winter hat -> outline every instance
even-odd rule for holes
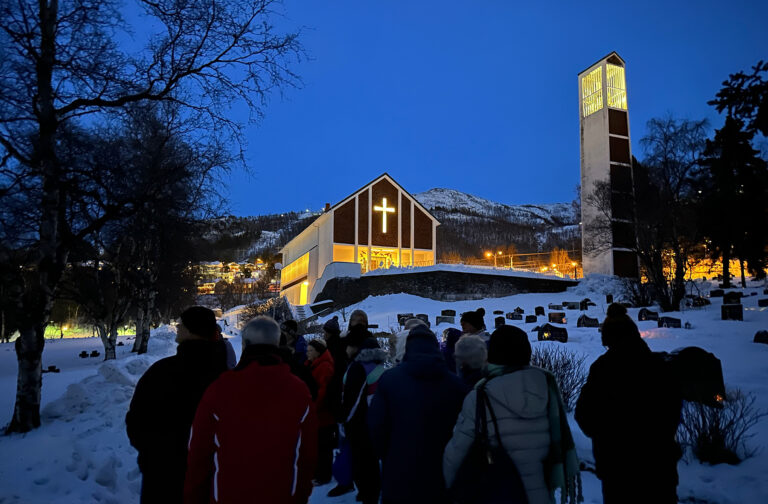
[[[421,324],[417,324],[410,330],[406,339],[406,355],[410,352],[415,350],[417,347],[423,350],[426,349],[434,349],[435,351],[439,350],[439,344],[435,335],[426,325]]]
[[[495,364],[510,366],[525,366],[530,364],[532,349],[526,333],[516,326],[504,325],[496,329],[491,335],[488,347],[488,363]]]
[[[216,328],[217,326],[214,312],[208,308],[201,306],[193,306],[186,309],[180,316],[181,321],[190,333],[210,340],[215,340],[217,333]]]
[[[456,343],[454,356],[457,370],[463,365],[465,365],[472,369],[481,369],[486,364],[488,353],[488,348],[484,340],[480,337],[476,335],[465,335],[458,339]]]
[[[463,313],[461,317],[460,322],[464,322],[472,326],[478,331],[485,328],[485,324],[483,318],[485,314],[485,310],[483,308],[479,308],[475,311],[470,311]]]
[[[282,324],[281,329],[293,335],[296,335],[298,331],[298,324],[295,320],[291,319],[287,319],[289,320],[285,320]]]
[[[607,315],[603,323],[601,331],[601,338],[603,346],[610,348],[621,349],[639,348],[644,347],[648,349],[647,345],[643,340],[636,325],[628,315],[626,307],[617,303],[612,303],[607,310]]]
[[[280,328],[275,320],[270,317],[260,316],[249,321],[243,329],[241,334],[244,348],[249,345],[271,345],[277,347],[279,342],[281,333]]]
[[[356,309],[350,314],[349,325],[349,331],[356,325],[361,325],[366,328],[368,327],[368,317],[366,313],[362,310]]]
[[[370,338],[375,340],[372,333],[363,325],[354,325],[349,331],[345,339],[344,340],[347,346],[362,347],[365,340]]]
[[[423,320],[419,318],[414,317],[406,320],[404,324],[404,329],[409,331],[418,326],[429,327],[429,325]]]
[[[338,316],[334,316],[334,317],[327,321],[323,326],[323,330],[327,332],[333,336],[337,336],[341,333],[340,327],[338,321]]]
[[[314,339],[313,339],[308,342],[308,346],[310,346],[314,348],[318,353],[318,354],[322,354],[327,348],[327,346],[325,342],[322,338],[316,338]]]

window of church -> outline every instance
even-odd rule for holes
[[[353,263],[355,262],[354,251],[354,246],[334,244],[333,247],[333,262],[348,262]]]
[[[627,98],[625,76],[625,68],[616,65],[606,64],[607,82],[608,107],[624,110],[627,110]]]
[[[583,113],[584,117],[588,116],[598,111],[603,108],[602,81],[602,67],[599,67],[594,70],[582,78],[582,95]]]
[[[428,251],[414,250],[414,266],[430,266],[434,265],[434,255],[432,251]]]
[[[402,259],[402,265],[405,266],[411,266],[412,264],[411,252],[412,251],[403,249],[401,252]]]
[[[286,285],[296,280],[308,276],[309,256],[309,252],[308,252],[286,266],[285,266],[281,272],[281,284]]]

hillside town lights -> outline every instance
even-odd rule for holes
[[[385,196],[382,200],[382,205],[380,206],[378,205],[374,206],[374,211],[378,211],[382,212],[382,232],[385,233],[387,232],[387,219],[386,217],[387,213],[395,213],[395,207],[387,207],[387,200]]]

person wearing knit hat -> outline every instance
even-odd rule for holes
[[[323,338],[316,338],[309,341],[307,351],[307,359],[306,366],[310,369],[318,389],[317,398],[315,402],[318,415],[319,428],[318,435],[318,464],[315,473],[315,485],[323,485],[329,483],[332,476],[333,450],[335,446],[336,430],[336,422],[327,400],[327,388],[334,375],[334,362]]]
[[[489,342],[490,336],[486,329],[486,326],[484,321],[485,311],[482,307],[474,311],[469,311],[462,314],[460,320],[463,334],[468,335],[476,335],[482,338],[487,343]]]
[[[326,322],[323,326],[323,330],[326,334],[326,339],[328,339],[327,336],[338,336],[341,332],[340,327],[338,321],[338,316],[334,316]]]
[[[554,376],[545,370],[530,366],[531,347],[527,334],[517,327],[505,325],[498,328],[491,335],[488,347],[488,363],[486,377],[467,395],[452,438],[445,448],[443,465],[445,480],[450,487],[475,438],[475,421],[479,388],[483,389],[493,407],[503,448],[517,467],[524,488],[517,489],[526,496],[528,504],[549,504],[553,502],[556,491],[560,489],[563,503],[576,504],[580,496],[579,464],[561,396]],[[488,430],[494,433],[493,415],[487,416]],[[473,336],[463,336],[457,344],[457,356],[463,339]],[[492,435],[489,442],[497,444],[496,438]]]
[[[187,444],[196,409],[206,389],[227,367],[226,349],[223,341],[218,338],[215,315],[212,310],[201,306],[194,306],[187,309],[181,314],[176,333],[177,350],[175,355],[160,360],[151,365],[137,383],[125,420],[128,437],[132,446],[138,450],[138,465],[142,475],[141,502],[182,502],[187,459]]]
[[[442,452],[451,435],[465,395],[468,389],[459,378],[449,371],[441,354],[436,336],[423,324],[416,324],[406,337],[406,348],[402,363],[388,371],[382,376],[368,412],[368,423],[382,467],[382,502],[410,504],[450,502],[442,475]]]
[[[631,493],[633,502],[677,503],[676,489],[678,482],[677,465],[681,452],[675,438],[680,419],[682,401],[676,389],[672,372],[660,355],[652,352],[622,305],[611,304],[602,327],[602,341],[608,350],[591,365],[587,380],[581,391],[575,410],[575,418],[582,430],[592,441],[597,476],[602,481],[603,501],[607,504],[627,502],[626,494]]]
[[[488,351],[488,345],[480,336],[472,335],[463,335],[457,341],[455,347],[454,356],[457,374],[468,386],[473,387],[483,377],[487,363]]]

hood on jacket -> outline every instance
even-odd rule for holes
[[[525,368],[491,379],[486,384],[486,389],[494,407],[502,407],[523,418],[533,418],[542,416],[547,414],[548,393],[548,386],[546,376],[542,371],[534,367],[525,367]]]
[[[357,355],[354,360],[358,362],[364,363],[366,362],[381,363],[385,362],[388,356],[387,352],[377,346],[378,347],[372,348],[363,348]]]

